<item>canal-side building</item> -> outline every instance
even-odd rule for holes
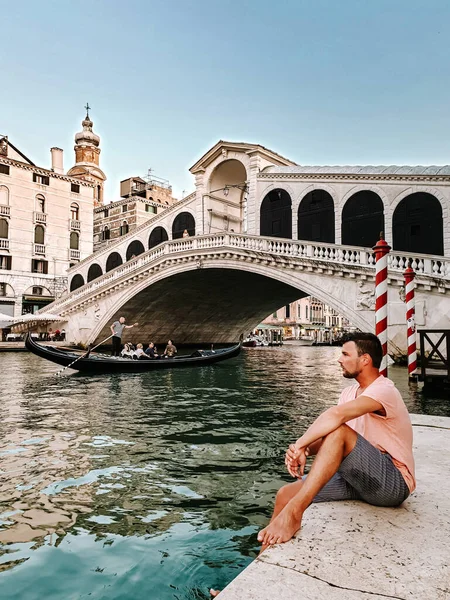
[[[33,313],[51,302],[67,289],[67,269],[93,252],[93,213],[97,183],[93,180],[71,176],[65,173],[63,163],[63,149],[51,148],[51,168],[38,166],[13,144],[7,135],[0,138],[0,312],[12,316],[18,316],[24,313]]]
[[[99,206],[94,211],[94,253],[120,237],[134,230],[155,215],[160,213],[177,201],[173,196],[171,186],[167,180],[150,175],[144,178],[138,177],[132,177],[120,182],[120,200]],[[166,239],[161,236],[154,241],[159,244]],[[139,254],[131,249],[130,256],[134,253]]]

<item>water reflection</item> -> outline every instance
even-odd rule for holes
[[[285,346],[280,349],[251,349],[232,361],[203,369],[146,374],[86,377],[75,374],[57,380],[53,375],[59,368],[28,354],[1,354],[3,419],[0,425],[0,541],[2,545],[0,584],[7,598],[105,598],[203,598],[210,583],[220,587],[236,575],[251,559],[256,550],[256,530],[266,522],[275,490],[288,478],[283,469],[284,449],[328,406],[334,404],[342,387],[348,384],[341,376],[336,361],[340,349]],[[448,402],[424,398],[419,391],[408,388],[405,369],[391,369],[391,376],[396,380],[411,411],[450,415]]]

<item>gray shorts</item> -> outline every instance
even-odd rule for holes
[[[401,473],[394,464],[390,455],[382,452],[369,443],[365,438],[358,434],[357,442],[354,448],[341,463],[338,471],[314,498],[313,502],[322,502],[344,500],[361,500],[376,506],[398,506],[410,495],[409,489]]]

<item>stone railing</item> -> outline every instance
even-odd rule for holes
[[[4,238],[0,239],[0,249],[3,250],[9,250],[10,244],[9,239],[2,239]]]
[[[45,255],[46,251],[45,245],[35,243],[34,246],[34,254],[37,255]]]
[[[79,260],[80,258],[80,250],[74,249],[69,249],[69,260]]]
[[[34,214],[34,221],[35,223],[39,223],[46,224],[46,222],[47,214],[45,213],[35,211]]]
[[[78,263],[76,267],[77,270],[84,264],[92,260],[96,261],[101,254],[105,252],[110,252],[114,246],[119,245],[123,242],[128,240],[130,241],[142,231],[152,225],[154,221],[164,218],[166,215],[190,203],[197,196],[195,191],[181,200],[168,207],[164,210],[150,218],[137,228],[126,234],[110,240],[104,240],[104,245],[97,251],[94,254],[87,257]],[[109,207],[106,204],[104,208]],[[69,269],[69,276],[71,272]]]
[[[8,205],[0,205],[0,216],[10,216],[10,206]]]
[[[287,240],[276,238],[253,236],[239,234],[219,233],[167,241],[119,266],[115,269],[86,284],[52,304],[51,311],[61,310],[64,305],[74,303],[102,288],[108,287],[118,279],[137,271],[164,256],[168,258],[179,253],[190,253],[209,249],[232,248],[264,253],[268,256],[276,255],[288,257],[305,259],[323,267],[341,265],[343,269],[347,266],[360,266],[374,269],[375,263],[374,255],[371,249],[338,245]],[[401,274],[410,263],[417,274],[443,280],[450,280],[450,258],[408,253],[390,252],[388,263],[390,270]]]
[[[81,229],[81,222],[78,220],[73,219],[69,219],[69,228],[72,230],[76,231],[80,231]]]

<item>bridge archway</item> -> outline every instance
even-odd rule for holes
[[[87,282],[90,282],[99,277],[103,275],[103,272],[100,266],[97,263],[93,263],[89,268],[87,276]]]
[[[168,235],[166,230],[163,226],[158,226],[152,230],[149,237],[148,248],[151,249],[156,246],[168,240]]]
[[[137,240],[133,240],[129,245],[126,252],[126,261],[145,252],[145,250],[144,246],[141,241]]]
[[[365,247],[373,247],[380,237],[380,232],[385,232],[384,221],[384,209],[383,202],[379,195],[372,191],[366,190],[362,190],[351,196],[346,202],[343,208],[342,215],[342,244]]]
[[[84,279],[81,274],[76,274],[72,279],[70,285],[70,291],[73,291],[81,287],[85,284]]]
[[[190,237],[195,236],[195,220],[193,216],[190,212],[186,212],[179,213],[175,218],[172,225],[172,239],[178,239],[183,237],[184,230],[188,230],[187,231]]]
[[[244,165],[240,160],[234,159],[228,159],[221,162],[215,167],[210,176],[207,186],[210,196],[210,204],[209,208],[216,209],[216,214],[209,214],[209,227],[210,231],[219,230],[227,230],[229,225],[228,218],[233,218],[233,223],[232,227],[238,232],[242,232],[242,225],[244,217],[244,199],[246,191],[247,172]],[[221,202],[225,204],[227,208],[226,212],[227,220],[222,216],[224,212]],[[208,219],[207,214],[204,219]]]
[[[328,243],[335,243],[335,215],[333,198],[328,192],[322,189],[315,189],[304,196],[300,203],[298,210],[298,240],[305,240]]]
[[[393,215],[393,249],[398,250],[425,254],[444,255],[443,221],[442,206],[438,199],[430,193],[422,192],[416,192],[405,197],[397,206]]]
[[[260,235],[272,237],[292,238],[292,203],[291,196],[284,189],[278,188],[269,192],[264,198],[261,204],[260,213]]]
[[[107,260],[106,262],[106,266],[105,271],[108,272],[114,269],[119,266],[123,263],[122,258],[119,253],[115,252],[114,252],[109,255]]]

